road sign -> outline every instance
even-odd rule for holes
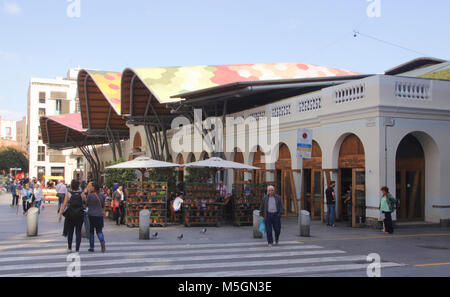
[[[311,158],[312,148],[312,129],[298,129],[297,151],[297,157],[300,158]]]

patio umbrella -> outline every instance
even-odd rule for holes
[[[211,158],[206,160],[194,162],[186,164],[179,166],[186,167],[197,167],[201,168],[202,167],[213,168],[234,169],[259,170],[260,168],[240,163],[231,161],[224,160],[218,157],[213,157]]]
[[[106,169],[137,169],[156,168],[177,167],[181,166],[178,164],[166,162],[162,161],[154,160],[148,157],[139,157],[133,160],[121,163],[106,167]]]

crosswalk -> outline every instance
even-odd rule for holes
[[[87,253],[86,241],[82,243],[82,250],[79,254],[81,276],[122,276],[175,277],[231,277],[319,275],[323,273],[354,271],[362,271],[368,268],[367,255],[348,255],[345,251],[333,249],[327,249],[321,246],[297,241],[285,241],[276,246],[270,248],[262,241],[244,242],[177,244],[150,240],[152,241],[120,242],[107,242],[107,253]],[[65,241],[61,239],[46,240],[0,242],[0,277],[65,277],[73,259],[67,255]],[[381,268],[398,267],[404,264],[388,262],[381,262]]]

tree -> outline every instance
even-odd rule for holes
[[[6,148],[8,149],[1,150],[0,153],[0,170],[4,170],[8,173],[10,168],[21,168],[23,172],[28,172],[28,160],[26,156],[21,152],[13,148]]]

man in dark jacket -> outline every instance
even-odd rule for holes
[[[278,243],[281,230],[281,214],[285,211],[281,197],[279,195],[275,194],[275,190],[273,186],[269,186],[267,195],[263,197],[260,207],[260,216],[264,217],[265,223],[267,236],[268,246],[271,247],[273,243],[272,227],[275,232],[275,245],[279,244]]]

